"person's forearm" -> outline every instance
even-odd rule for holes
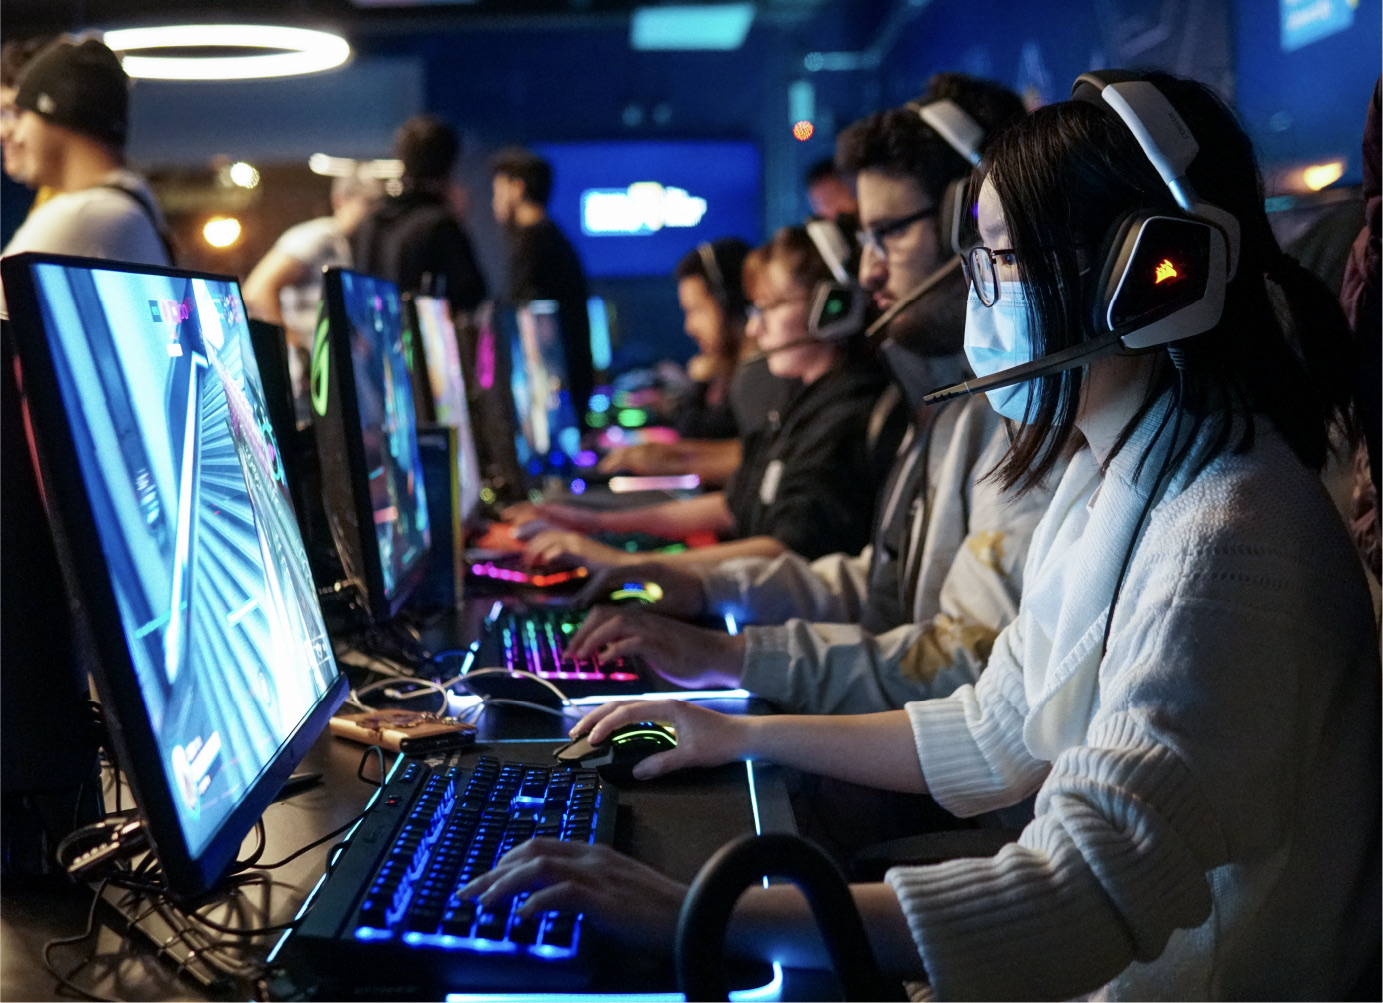
[[[774,558],[785,551],[784,546],[773,537],[759,536],[706,547],[690,549],[677,553],[659,556],[659,562],[686,568],[713,568],[722,562],[736,558],[755,557]]]
[[[696,440],[683,443],[688,447],[688,469],[699,477],[704,486],[722,487],[739,467],[742,459],[742,447],[739,439],[721,440]]]
[[[604,513],[601,522],[606,530],[620,533],[643,532],[678,539],[700,532],[720,532],[733,528],[733,518],[725,502],[723,492],[714,492],[690,499],[674,501],[639,509]]]
[[[873,714],[841,716],[802,716],[779,715],[745,718],[745,757],[759,759],[871,787],[911,793],[927,793],[907,711],[899,710]]]
[[[787,967],[822,968],[830,964],[820,932],[804,896],[795,886],[786,884],[748,890],[740,900],[731,918],[726,940],[726,954],[776,961]],[[896,895],[891,887],[881,883],[853,885],[851,891],[861,915],[876,961],[882,970],[900,978],[925,979],[926,972]]]
[[[255,286],[248,281],[242,292],[247,313],[252,317],[279,325],[283,324],[281,306],[277,289],[267,288],[261,285]]]

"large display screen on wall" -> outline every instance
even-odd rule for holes
[[[679,259],[699,242],[735,235],[755,245],[763,238],[762,173],[760,153],[754,143],[735,141],[649,140],[538,144],[533,149],[551,162],[555,176],[548,212],[577,247],[589,277],[619,277],[670,274]]]

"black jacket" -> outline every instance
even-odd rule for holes
[[[353,234],[352,251],[356,270],[393,281],[404,292],[444,293],[454,310],[473,311],[487,296],[487,284],[475,258],[469,238],[441,195],[407,188],[401,195],[384,199]],[[432,276],[429,288],[423,289],[423,276]]]
[[[580,419],[584,420],[588,398],[593,388],[594,378],[587,307],[588,287],[583,267],[575,249],[550,218],[545,218],[533,224],[516,228],[510,233],[509,282],[508,298],[515,306],[535,300],[555,300],[559,305],[562,333],[573,404]]]
[[[867,434],[871,413],[888,380],[884,367],[872,359],[850,359],[808,386],[798,386],[782,410],[771,410],[767,424],[745,436],[743,462],[725,489],[727,504],[736,521],[735,536],[771,535],[808,560],[839,551],[857,554],[869,541],[877,491],[887,465],[878,463],[877,457],[893,458],[903,434],[903,422],[890,422],[872,445]]]

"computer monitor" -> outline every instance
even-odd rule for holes
[[[425,359],[435,423],[457,428],[458,481],[463,519],[469,519],[480,501],[481,477],[456,329],[453,322],[449,301],[441,298],[417,296],[409,298],[415,329],[419,335]]]
[[[504,312],[501,319],[508,336],[511,366],[510,379],[516,417],[515,444],[519,466],[531,477],[569,473],[574,459],[580,450],[580,426],[571,398],[557,302],[539,299]]]
[[[335,663],[278,456],[237,284],[233,279],[184,271],[29,253],[0,262],[60,556],[94,647],[96,683],[113,725],[109,731],[173,893],[193,896],[215,885],[252,827],[346,695],[347,685]]]
[[[326,329],[314,346],[312,391],[324,503],[347,577],[362,584],[372,617],[381,622],[394,617],[424,576],[431,542],[424,479],[417,443],[415,406],[403,342],[399,289],[389,281],[333,267],[325,272]]]

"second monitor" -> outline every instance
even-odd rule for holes
[[[388,281],[333,267],[325,272],[324,301],[328,322],[327,337],[317,339],[312,362],[312,397],[327,518],[348,578],[364,590],[373,619],[392,619],[424,577],[431,541],[424,478],[417,445],[415,408],[402,337],[402,310],[398,288]]]

